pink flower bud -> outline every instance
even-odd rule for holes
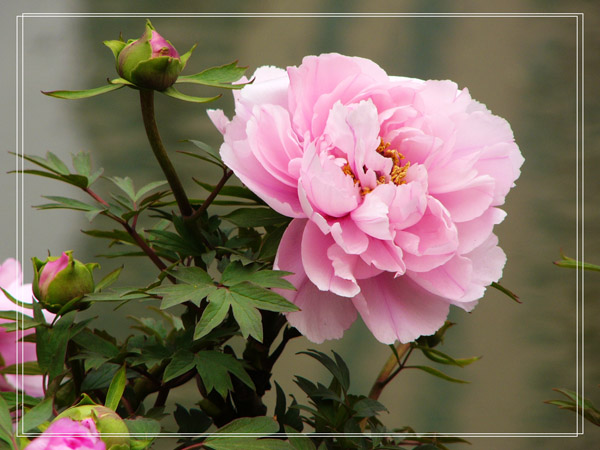
[[[106,445],[101,439],[93,419],[86,419],[79,422],[66,417],[57,420],[52,423],[41,436],[32,441],[24,450],[106,450]]]
[[[94,263],[85,264],[72,258],[72,251],[66,251],[59,257],[48,257],[46,261],[41,261],[37,258],[33,258],[34,273],[33,292],[38,301],[49,311],[56,313],[68,303],[73,302],[94,290],[94,283],[92,270],[99,265]]]
[[[145,33],[139,39],[126,42],[119,40],[105,41],[104,43],[112,50],[116,60],[117,71],[122,78],[140,88],[162,91],[174,84],[184,67],[193,49],[181,56],[169,41],[162,36],[155,30],[150,21],[147,21]]]

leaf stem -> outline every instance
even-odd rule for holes
[[[154,102],[154,90],[140,89],[140,100],[143,120],[147,136],[155,156],[168,182],[177,203],[182,216],[185,217],[189,216],[194,212],[186,195],[182,184],[168,156],[165,148],[162,142],[155,119]]]
[[[222,177],[214,189],[207,198],[202,204],[193,214],[189,220],[194,221],[201,216],[201,215],[208,207],[211,204],[233,173],[234,172],[226,168]]]
[[[407,360],[411,350],[411,343],[406,344],[398,343],[395,347],[396,352],[391,354],[381,370],[369,393],[369,398],[376,400],[378,399],[386,385],[400,372]],[[402,362],[399,361],[405,354],[406,356]]]
[[[122,225],[130,236],[134,239],[137,244],[142,250],[151,260],[155,265],[158,268],[162,271],[166,270],[167,267],[158,256],[146,242],[127,222],[123,220],[119,220]],[[175,278],[171,275],[166,275],[171,282],[175,283]]]

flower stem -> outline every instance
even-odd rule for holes
[[[177,203],[182,216],[185,217],[189,216],[194,212],[186,195],[182,184],[168,156],[165,148],[160,137],[155,118],[154,105],[154,90],[140,89],[140,100],[143,120],[147,136],[155,156],[162,170],[165,175]]]
[[[394,371],[394,370],[398,364],[400,369],[406,361],[400,362],[400,359],[409,351],[411,347],[410,343],[404,344],[398,343],[395,348],[396,352],[392,353],[384,365],[372,387],[369,394],[369,398],[376,400],[378,399],[386,385],[399,373],[399,370]]]

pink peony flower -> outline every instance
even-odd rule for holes
[[[9,332],[0,326],[0,354],[4,362],[4,367],[16,364],[17,360],[17,351],[19,356],[19,363],[37,360],[35,343],[25,342],[21,343],[17,342],[21,337],[33,333],[33,329],[17,332]],[[9,258],[0,265],[0,287],[4,288],[11,296],[25,303],[32,303],[32,284],[22,284],[22,272],[20,264],[17,260]],[[0,390],[7,391],[22,389],[29,395],[38,397],[44,395],[42,376],[35,376],[31,375],[22,376],[20,380],[18,376],[6,374],[0,377]],[[17,311],[30,316],[34,315],[31,310],[20,307],[7,298],[4,293],[0,290],[0,310],[7,311]],[[53,314],[47,313],[46,318],[51,320]],[[0,320],[5,324],[9,320]]]
[[[100,438],[100,436],[92,419],[85,419],[79,422],[68,418],[62,418],[52,423],[41,436],[32,441],[24,450],[106,450],[106,445]]]
[[[295,273],[288,278],[298,290],[280,292],[302,309],[288,314],[288,321],[313,342],[341,337],[359,314],[376,338],[383,343],[406,342],[433,333],[443,325],[452,304],[470,312],[483,295],[486,287],[500,278],[506,258],[492,229],[506,214],[498,208],[518,177],[523,160],[507,121],[493,114],[450,81],[427,81],[389,76],[371,60],[333,54],[305,57],[300,67],[256,69],[253,83],[234,93],[236,115],[230,122],[220,110],[209,111],[209,116],[225,138],[220,150],[223,160],[247,186],[279,213],[293,218],[280,243],[275,262],[275,268]]]

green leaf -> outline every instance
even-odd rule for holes
[[[300,310],[297,306],[290,302],[280,295],[274,292],[245,281],[229,287],[229,290],[234,299],[240,302],[249,302],[254,306],[260,309],[278,312],[285,312],[296,311]]]
[[[248,417],[235,420],[217,430],[216,434],[225,434],[224,436],[211,435],[204,441],[204,445],[215,450],[295,450],[290,443],[279,439],[257,439],[262,435],[264,436],[275,433],[279,430],[279,426],[277,422],[269,417]],[[239,435],[239,437],[229,436],[227,434],[232,435]],[[252,433],[251,437],[246,435]]]
[[[111,272],[107,275],[100,281],[96,284],[94,291],[95,292],[99,292],[103,289],[113,284],[118,278],[124,266],[121,266]]]
[[[88,204],[78,200],[65,197],[57,196],[43,196],[43,197],[54,201],[58,203],[44,204],[35,206],[36,208],[41,209],[72,209],[72,210],[101,212],[104,210],[97,207],[98,206]]]
[[[106,363],[99,368],[91,371],[88,373],[82,383],[81,388],[82,391],[91,391],[97,389],[103,389],[109,387],[116,373],[121,367],[120,365],[111,363]]]
[[[518,303],[522,303],[517,295],[503,286],[496,282],[492,282],[490,286],[498,290],[506,295],[513,300]]]
[[[234,420],[216,431],[216,434],[221,434],[225,433],[234,434],[244,434],[248,433],[268,435],[278,432],[279,426],[276,421],[269,417],[247,417]],[[206,443],[210,439],[218,439],[216,438],[210,437],[205,440]]]
[[[9,444],[10,446],[6,448],[17,450],[14,444],[14,435],[12,421],[10,413],[8,406],[3,397],[0,396],[0,439]]]
[[[38,363],[35,361],[23,362],[25,363],[14,364],[4,367],[0,371],[0,373],[4,374],[25,375],[43,375],[44,371],[40,368]]]
[[[124,84],[109,84],[104,86],[103,86],[86,90],[80,90],[70,91],[66,90],[46,91],[42,91],[43,94],[53,97],[58,98],[71,100],[74,99],[80,99],[87,98],[99,95],[123,88]]]
[[[29,309],[33,309],[33,305],[30,303],[22,302],[11,295],[8,291],[1,287],[0,288],[0,289],[4,294],[8,300],[9,300],[16,305],[22,308]],[[13,313],[11,317],[8,318],[15,321],[17,318],[17,311],[12,311]],[[9,313],[11,312],[9,311],[4,311]],[[1,310],[0,313],[2,313]]]
[[[238,67],[237,60],[231,63],[217,67],[213,67],[196,74],[178,77],[176,83],[192,83],[223,88],[236,89],[240,89],[248,82],[235,85],[231,84],[232,83],[239,80],[246,71],[247,67]]]
[[[260,313],[247,299],[238,296],[237,299],[227,288],[220,288],[211,292],[208,297],[209,302],[216,302],[219,304],[227,304],[231,306],[233,311],[234,317],[239,326],[244,338],[252,336],[261,343],[263,338],[262,321]]]
[[[290,433],[298,433],[298,431],[291,427],[287,425],[284,426],[285,431],[288,435],[289,442],[295,450],[317,450],[314,444],[310,438],[305,436],[291,436]]]
[[[89,153],[83,152],[83,151],[76,154],[72,154],[72,160],[73,166],[77,172],[79,174],[87,178],[91,172],[91,159]]]
[[[189,139],[190,140],[183,140],[183,142],[187,142],[191,143],[198,148],[206,152],[210,156],[215,159],[216,162],[223,164],[218,150],[215,149],[209,145],[201,141]],[[205,186],[199,182],[196,183]]]
[[[578,261],[565,255],[561,251],[562,260],[556,261],[555,260],[554,264],[560,267],[577,269],[581,268],[585,270],[600,271],[600,266],[598,265]]]
[[[47,373],[49,373],[49,382],[59,375],[63,372],[67,345],[70,333],[70,328],[73,323],[76,312],[72,311],[63,316],[50,328],[41,325],[36,328],[37,343],[36,348],[38,364]]]
[[[135,197],[135,191],[132,179],[128,177],[123,178],[115,176],[116,177],[110,177],[107,179],[111,181],[119,188],[133,201]]]
[[[62,175],[69,175],[70,173],[69,169],[68,168],[60,158],[53,153],[51,152],[47,152],[47,160],[50,165],[59,173]]]
[[[350,382],[350,376],[348,368],[341,357],[335,352],[331,352],[335,355],[336,361],[334,361],[324,353],[313,349],[310,349],[306,351],[298,352],[298,354],[305,354],[312,357],[317,360],[328,369],[328,370],[340,384],[345,391],[348,390]]]
[[[164,309],[180,304],[187,301],[190,301],[199,306],[201,301],[211,292],[216,289],[216,286],[193,284],[179,284],[175,285],[170,285],[160,286],[147,291],[152,294],[158,295],[163,297],[160,307]]]
[[[450,382],[466,384],[470,382],[451,377],[440,371],[436,369],[426,366],[404,366],[405,369],[413,368],[421,370],[426,372],[430,374]]]
[[[570,410],[583,416],[587,420],[600,427],[600,411],[596,408],[594,406],[591,401],[579,396],[576,392],[563,388],[553,388],[553,390],[564,395],[571,400],[570,402],[555,400],[546,401],[545,403],[555,405],[562,409]]]
[[[197,97],[184,94],[179,91],[172,86],[171,86],[166,89],[160,92],[170,97],[189,102],[198,103],[205,103],[213,101],[221,97],[221,94],[214,97]]]
[[[166,368],[163,377],[163,381],[166,382],[174,378],[187,372],[195,366],[196,362],[195,356],[191,351],[184,349],[176,351]]]
[[[200,320],[196,325],[193,339],[196,340],[202,338],[223,322],[230,308],[230,303],[223,300],[223,297],[216,296],[208,304],[204,311]]]
[[[263,201],[251,191],[247,188],[239,186],[224,186],[220,189],[219,194],[220,196],[224,196],[244,199],[246,200],[250,200],[258,204],[264,205]],[[194,179],[195,182],[209,192],[212,192],[216,187],[216,186]]]
[[[137,202],[147,193],[161,186],[163,186],[167,184],[167,180],[164,180],[160,181],[150,182],[139,189],[135,195],[134,200],[136,202]]]
[[[113,378],[110,385],[106,396],[105,405],[106,407],[116,411],[117,408],[122,397],[127,383],[126,374],[126,367],[124,364],[116,373]]]
[[[252,389],[255,389],[254,384],[244,368],[241,362],[231,355],[216,351],[209,350],[197,352],[195,360],[196,368],[208,392],[215,390],[225,399],[228,391],[232,390],[232,385],[229,373],[233,374],[242,382]]]
[[[48,397],[26,412],[19,422],[17,429],[20,433],[26,433],[34,429],[43,423],[50,420],[53,416],[53,411],[52,409],[53,399]]]
[[[384,411],[389,411],[381,403],[377,401],[366,397],[359,400],[351,406],[355,410],[354,417],[371,417],[376,416],[379,412]]]
[[[135,419],[123,419],[129,431],[132,435],[130,438],[131,440],[131,450],[142,450],[148,448],[154,440],[156,434],[160,433],[161,429],[160,423],[156,420],[145,417],[139,417]]]
[[[294,290],[295,288],[291,283],[281,278],[291,274],[291,272],[272,270],[263,270],[257,271],[257,267],[248,266],[244,266],[238,261],[229,264],[224,271],[221,279],[221,283],[227,286],[231,286],[246,281],[253,283],[264,288],[278,288]]]
[[[440,364],[451,365],[462,367],[464,367],[474,362],[478,361],[482,357],[477,357],[456,359],[438,350],[419,345],[415,345],[414,348],[419,349],[423,352],[424,356],[433,361]]]
[[[236,225],[236,226],[248,228],[275,225],[289,222],[290,218],[282,215],[271,209],[263,208],[240,208],[226,215],[222,216],[222,218]]]

